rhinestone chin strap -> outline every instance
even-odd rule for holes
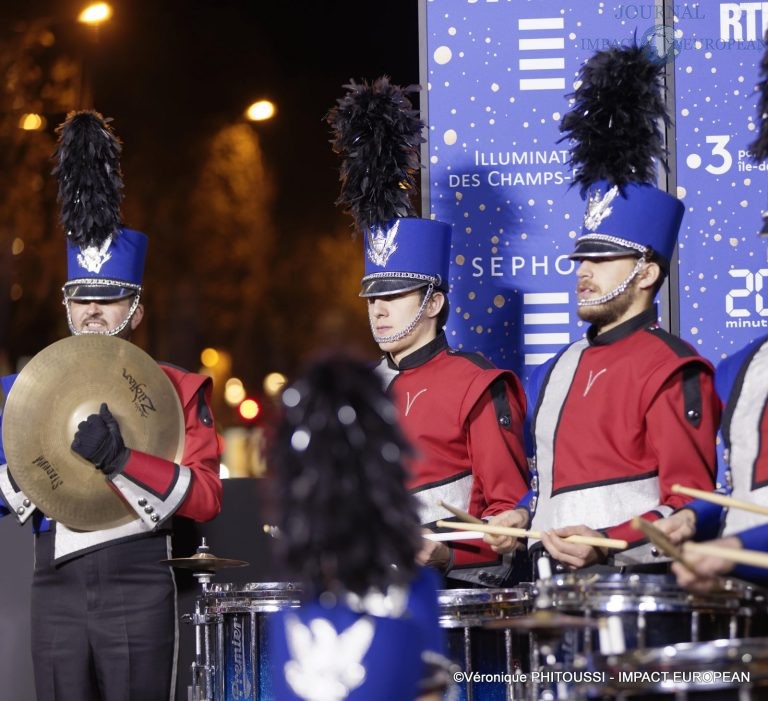
[[[414,329],[421,319],[428,303],[433,293],[434,288],[434,284],[430,283],[428,287],[423,300],[415,317],[404,329],[389,336],[384,337],[376,335],[374,321],[370,322],[373,339],[378,344],[391,343],[402,339],[410,334]]]
[[[578,300],[577,305],[579,307],[597,306],[605,303],[623,294],[630,284],[641,270],[643,265],[646,261],[645,257],[641,257],[637,262],[633,269],[627,278],[615,288],[611,291],[597,298],[592,299]]]
[[[139,288],[135,293],[133,301],[125,319],[117,326],[112,330],[104,332],[83,332],[76,329],[72,321],[70,303],[71,300],[65,297],[63,301],[66,311],[67,321],[71,334],[76,336],[83,335],[90,333],[95,333],[99,335],[115,336],[121,333],[129,323],[133,316],[140,302],[141,291]]]

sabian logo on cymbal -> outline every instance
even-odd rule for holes
[[[60,477],[55,469],[44,456],[40,455],[31,462],[33,464],[41,468],[48,477],[51,484],[51,491],[56,490],[59,486],[63,485],[63,481]]]
[[[140,415],[144,418],[148,416],[150,411],[155,413],[156,409],[154,403],[145,390],[146,385],[137,380],[123,368],[123,377],[127,380],[129,388],[133,393],[133,403]]]

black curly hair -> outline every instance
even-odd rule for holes
[[[363,596],[370,588],[384,590],[391,584],[406,584],[415,576],[415,558],[422,544],[416,499],[406,490],[404,461],[411,452],[397,424],[396,410],[385,394],[380,380],[362,361],[337,357],[316,361],[300,379],[283,393],[284,415],[276,433],[272,459],[279,512],[277,550],[292,576],[297,576],[308,595],[329,591],[349,591]]]

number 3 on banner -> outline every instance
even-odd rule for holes
[[[764,279],[768,276],[768,269],[761,269],[754,274],[750,271],[746,269],[734,269],[729,271],[729,275],[734,278],[744,278],[744,286],[741,288],[733,289],[728,292],[725,299],[726,313],[731,317],[742,318],[751,316],[751,312],[747,309],[737,309],[734,304],[735,299],[748,297],[754,293],[755,295],[755,310],[760,317],[764,317],[768,316],[768,308],[766,308],[762,292]]]
[[[730,135],[711,135],[706,137],[706,142],[710,144],[714,144],[711,151],[712,155],[721,158],[722,162],[718,165],[707,165],[705,169],[708,173],[715,175],[722,175],[730,170],[733,161],[731,153],[725,148],[730,140]]]

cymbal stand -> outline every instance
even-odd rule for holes
[[[192,682],[188,689],[188,701],[213,701],[215,697],[215,662],[212,657],[210,633],[210,624],[215,622],[215,616],[203,612],[200,596],[195,601],[195,610],[193,614],[183,614],[182,621],[195,625],[195,657],[191,666]],[[214,575],[213,571],[197,571],[192,574],[200,584],[202,595],[207,594]],[[210,550],[203,536],[201,544],[197,549],[197,553],[204,553]]]

